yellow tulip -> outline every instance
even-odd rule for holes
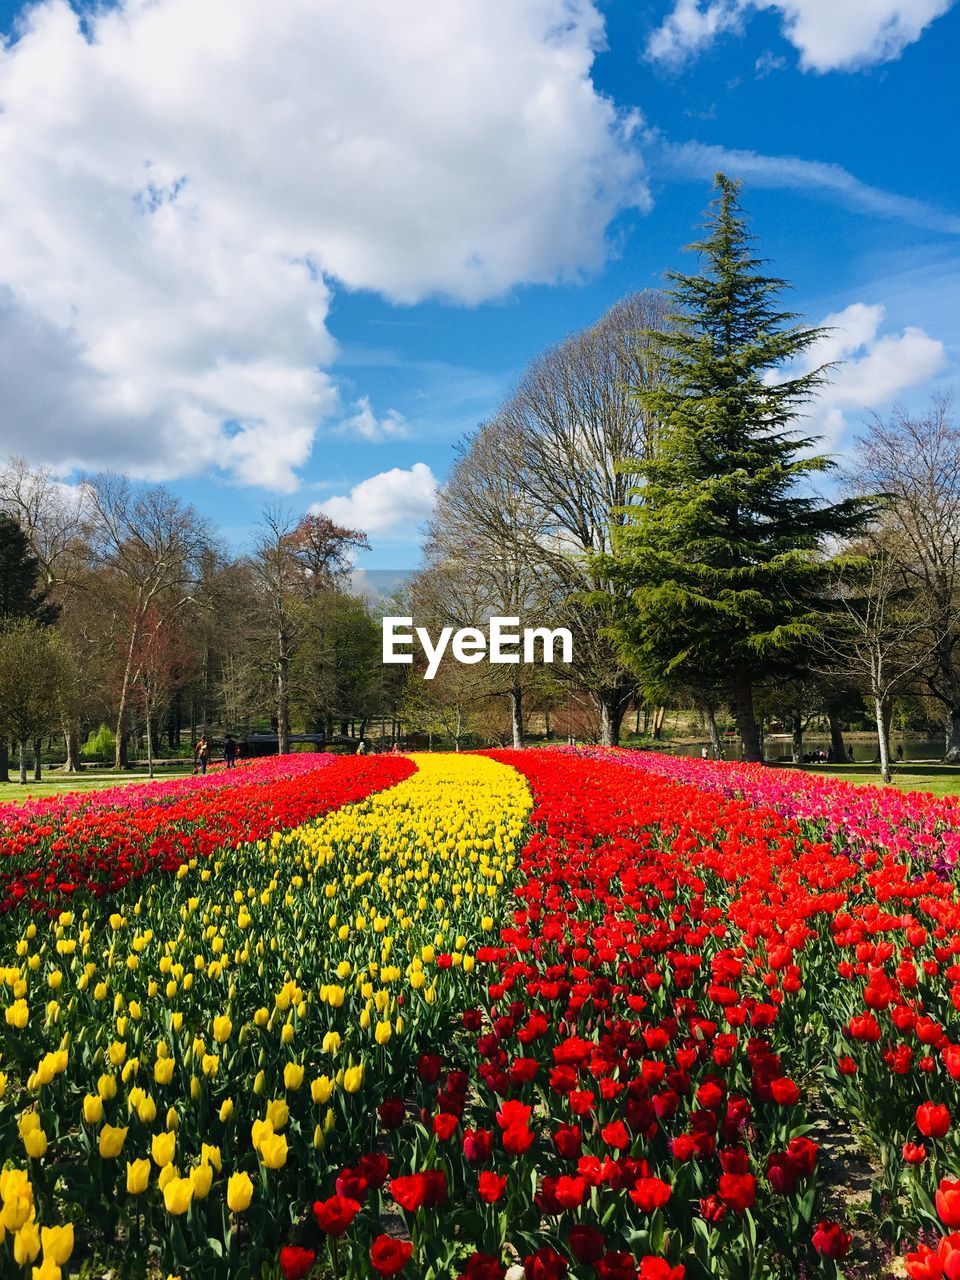
[[[83,1101],[83,1117],[86,1123],[93,1125],[98,1123],[102,1120],[103,1114],[103,1102],[101,1098],[98,1094],[86,1094]]]
[[[215,1041],[220,1044],[225,1044],[230,1038],[233,1028],[233,1024],[228,1015],[221,1015],[214,1018],[213,1025],[213,1033]]]
[[[203,1199],[208,1195],[211,1188],[213,1176],[213,1168],[208,1164],[202,1164],[191,1169],[189,1177],[193,1185],[194,1199]]]
[[[346,1092],[351,1093],[355,1093],[359,1091],[363,1083],[364,1069],[362,1064],[347,1069],[344,1074],[343,1087]]]
[[[40,1252],[40,1235],[36,1222],[28,1221],[16,1232],[13,1242],[13,1251],[15,1260],[20,1267],[28,1265],[36,1259]]]
[[[150,1161],[145,1158],[126,1163],[126,1188],[128,1193],[132,1195],[139,1195],[146,1191],[149,1181],[151,1169]]]
[[[296,1063],[290,1062],[285,1065],[284,1072],[284,1086],[289,1091],[296,1091],[301,1088],[305,1072],[304,1066]]]
[[[168,1132],[153,1135],[151,1142],[151,1155],[158,1167],[162,1168],[171,1163],[174,1157],[176,1148],[176,1132]]]
[[[311,1093],[312,1101],[317,1105],[322,1105],[327,1103],[334,1090],[334,1082],[328,1077],[324,1075],[314,1080],[311,1085]]]
[[[173,1177],[163,1188],[163,1195],[165,1207],[168,1213],[178,1216],[186,1212],[190,1205],[194,1196],[194,1184],[190,1178]]]
[[[107,1159],[116,1158],[122,1150],[128,1131],[127,1127],[115,1127],[105,1123],[99,1134],[98,1147],[101,1158]]]
[[[288,1151],[287,1141],[285,1135],[273,1133],[266,1136],[260,1142],[259,1153],[264,1165],[270,1169],[280,1168],[286,1163]]]
[[[253,1189],[253,1184],[248,1174],[243,1171],[229,1176],[227,1188],[227,1203],[231,1211],[235,1213],[243,1213],[248,1209],[252,1199]]]
[[[32,1267],[31,1276],[32,1280],[61,1280],[62,1276],[61,1268],[54,1262],[50,1259],[44,1258],[39,1266]]]
[[[46,1152],[48,1143],[46,1135],[42,1128],[34,1128],[23,1136],[23,1143],[28,1156],[35,1159],[41,1158]]]
[[[162,1085],[167,1085],[171,1082],[175,1065],[174,1059],[165,1057],[157,1060],[154,1067],[154,1078],[157,1084]]]
[[[289,1120],[289,1107],[284,1099],[274,1099],[268,1103],[266,1110],[266,1118],[277,1132],[283,1129]]]
[[[72,1224],[41,1228],[41,1244],[44,1261],[50,1260],[57,1266],[62,1266],[70,1257],[74,1248],[74,1229]]]

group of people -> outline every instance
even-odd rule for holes
[[[365,739],[361,738],[355,752],[356,755],[362,756],[368,753],[369,749],[366,743]],[[397,755],[401,754],[401,749],[398,741],[394,741],[389,754],[393,755]]]
[[[201,735],[194,748],[194,764],[193,773],[202,775],[206,774],[211,755],[210,746],[205,736]],[[239,747],[237,742],[232,736],[228,735],[223,744],[224,762],[227,769],[234,768],[239,754]]]

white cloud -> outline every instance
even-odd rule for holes
[[[899,333],[880,333],[886,313],[883,306],[855,303],[825,317],[821,323],[829,332],[807,350],[796,371],[807,371],[825,364],[837,364],[829,373],[829,382],[820,391],[811,413],[813,429],[824,436],[827,448],[835,448],[841,441],[851,414],[884,408],[903,392],[926,382],[941,370],[946,360],[944,344],[916,327],[908,326]]]
[[[0,50],[0,290],[0,336],[11,344],[0,377],[0,438],[5,446],[59,464],[112,465],[163,478],[215,469],[241,481],[291,489],[320,423],[339,409],[327,368],[336,354],[327,324],[332,288],[372,289],[400,303],[436,294],[469,304],[498,295],[520,282],[551,282],[600,267],[606,255],[606,227],[622,207],[647,200],[631,125],[593,86],[589,73],[604,27],[594,0],[446,0],[425,14],[418,0],[130,0],[91,11],[83,26],[66,0],[43,0],[27,10],[18,39]]]
[[[324,513],[343,526],[359,529],[370,534],[393,532],[398,529],[421,526],[430,516],[435,502],[438,483],[430,468],[425,463],[416,463],[409,469],[394,468],[365,479],[353,487],[348,496],[335,496],[315,506],[313,511]]]
[[[402,414],[393,409],[388,409],[382,417],[378,418],[374,413],[368,395],[359,398],[354,407],[355,412],[341,422],[338,429],[341,434],[353,437],[358,437],[372,443],[407,437],[408,432],[407,424]]]
[[[675,0],[674,8],[648,41],[647,56],[676,66],[702,50],[724,32],[740,30],[748,15],[760,10],[772,10],[780,14],[784,36],[798,49],[802,69],[823,72],[840,69],[849,70],[860,66],[896,59],[905,47],[918,39],[927,26],[950,8],[953,0]]]
[[[693,142],[678,144],[660,141],[658,155],[659,163],[669,172],[687,177],[711,178],[719,169],[758,187],[797,189],[809,193],[826,193],[852,208],[877,216],[895,219],[926,229],[953,235],[960,235],[960,216],[945,212],[918,199],[889,192],[864,183],[839,165],[808,160],[793,156],[769,156],[750,151]],[[652,131],[648,136],[652,142],[658,140]]]

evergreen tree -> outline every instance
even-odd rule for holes
[[[637,505],[629,508],[610,567],[631,592],[631,605],[615,627],[623,649],[645,679],[671,679],[703,688],[723,688],[731,699],[745,760],[763,759],[752,694],[758,676],[789,667],[790,652],[816,629],[817,595],[829,571],[824,546],[861,529],[874,508],[865,498],[827,504],[811,494],[809,480],[835,465],[826,457],[812,455],[816,439],[797,434],[795,420],[825,378],[825,368],[792,375],[785,371],[823,334],[777,306],[786,282],[763,273],[764,262],[754,257],[736,182],[719,173],[704,238],[692,246],[704,262],[701,275],[670,274],[672,307],[669,326],[656,335],[667,368],[663,384],[637,393],[660,425],[652,458],[625,464],[639,479]]]
[[[16,519],[0,511],[0,629],[19,619],[32,619],[43,625],[52,625],[59,613],[59,609],[47,599],[47,593],[39,588],[40,568],[39,563],[31,548],[29,540]]]

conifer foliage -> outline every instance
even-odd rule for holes
[[[656,336],[667,374],[658,385],[636,392],[659,425],[652,457],[624,464],[638,478],[637,498],[619,535],[611,569],[630,590],[631,605],[616,624],[620,642],[643,679],[660,685],[669,680],[723,688],[731,698],[745,759],[763,759],[752,694],[757,677],[776,670],[816,625],[817,594],[825,587],[830,542],[860,530],[873,510],[866,498],[827,503],[813,493],[812,478],[834,466],[829,458],[813,453],[817,440],[797,430],[797,420],[827,376],[826,368],[793,371],[825,331],[805,326],[778,302],[787,282],[765,273],[763,261],[754,256],[736,182],[719,173],[704,238],[690,247],[701,256],[701,274],[670,273],[672,308],[668,326]]]

